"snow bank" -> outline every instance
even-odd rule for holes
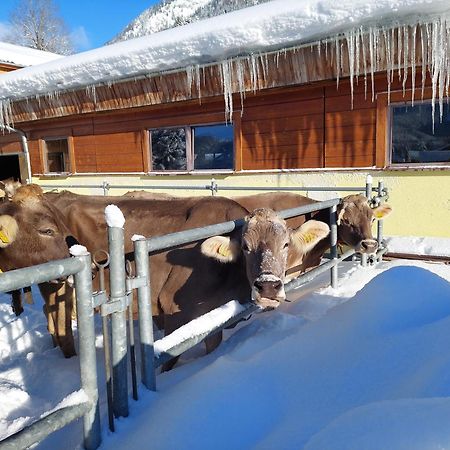
[[[450,238],[416,237],[396,236],[394,237],[387,237],[386,240],[389,252],[398,253],[405,253],[422,255],[445,256],[450,256]]]

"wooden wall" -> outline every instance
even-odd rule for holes
[[[267,90],[246,96],[242,116],[238,96],[235,100],[235,170],[254,170],[320,168],[384,167],[386,145],[376,124],[386,120],[386,109],[381,112],[376,100],[372,102],[370,79],[366,96],[364,82],[360,77],[359,84],[354,87],[353,109],[351,100],[349,80],[342,80],[338,90],[334,81],[307,86]],[[148,129],[162,127],[223,123],[225,119],[223,98],[207,99],[200,105],[195,101],[140,108],[132,108],[126,111],[90,114],[65,118],[25,123],[20,128],[27,130],[33,174],[43,174],[43,139],[51,137],[71,137],[69,146],[72,154],[72,173],[148,172],[150,168]],[[21,147],[8,136],[0,136],[0,154],[17,151]],[[387,88],[385,75],[376,78],[375,92],[385,92]],[[395,82],[393,89],[402,87],[400,82]]]

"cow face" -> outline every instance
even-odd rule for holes
[[[352,195],[344,198],[342,202],[338,207],[338,232],[339,240],[345,244],[353,248],[360,253],[373,253],[377,251],[378,247],[378,242],[373,238],[372,231],[372,225],[376,218],[380,219],[385,217],[393,210],[390,206],[386,204],[381,205],[376,208],[371,208],[366,197],[361,195]]]
[[[284,283],[287,264],[294,260],[301,262],[303,255],[313,248],[315,244],[329,233],[329,227],[325,223],[314,221],[308,221],[296,230],[292,230],[287,227],[285,221],[279,218],[274,211],[267,209],[258,209],[246,217],[241,237],[237,240],[222,236],[213,237],[204,241],[201,248],[203,254],[225,263],[233,262],[242,257],[244,261],[247,278],[252,292],[252,300],[263,308],[276,308],[285,298]]]
[[[4,271],[42,263],[52,260],[69,257],[68,246],[76,242],[71,236],[60,214],[42,195],[42,190],[34,185],[22,186],[13,197],[11,202],[7,202],[0,205],[0,268]]]
[[[16,181],[12,178],[11,178],[4,180],[0,181],[0,198],[11,201],[14,195],[17,190],[21,185],[20,181]]]

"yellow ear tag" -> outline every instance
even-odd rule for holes
[[[6,244],[10,242],[9,238],[8,238],[4,232],[0,230],[0,238],[1,242],[5,243]]]
[[[217,252],[222,256],[227,258],[231,256],[231,252],[228,245],[224,244],[221,244],[218,248]]]
[[[379,211],[375,212],[374,214],[377,219],[381,219],[384,215],[383,212]]]
[[[315,237],[314,234],[309,232],[304,234],[303,237],[304,242],[308,244],[309,243],[313,241]]]

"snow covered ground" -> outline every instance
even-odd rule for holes
[[[328,273],[289,296],[297,301],[283,304],[277,311],[257,315],[228,332],[226,341],[211,355],[201,356],[203,348],[193,349],[174,370],[157,377],[158,392],[154,393],[141,389],[139,402],[130,401],[130,417],[116,422],[117,433],[104,432],[103,449],[295,449],[415,449],[450,448],[450,266],[413,262],[384,262],[376,267],[363,268],[353,263],[345,263],[340,272],[340,287],[335,290],[324,286],[328,281]],[[67,360],[51,345],[40,304],[26,305],[26,312],[16,319],[9,309],[9,298],[1,295],[0,304],[0,439],[55,407],[61,400],[79,389],[78,359]],[[77,422],[54,434],[36,448],[42,449],[81,449],[81,423]],[[104,388],[101,390],[103,427],[107,427]],[[97,343],[100,362],[102,341],[99,327]]]

